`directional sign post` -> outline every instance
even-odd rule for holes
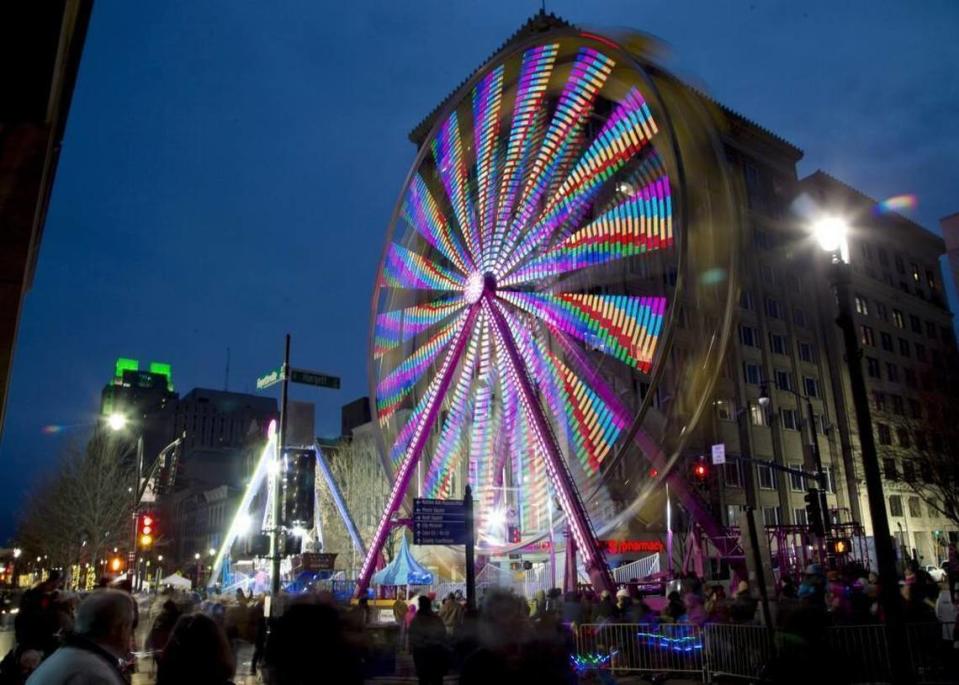
[[[310,385],[335,389],[340,389],[340,378],[319,372],[294,368],[290,368],[290,380],[295,383],[305,384]]]
[[[467,514],[464,500],[446,500],[415,498],[413,509],[413,541],[415,545],[454,545],[467,544]]]

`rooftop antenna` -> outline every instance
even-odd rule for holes
[[[225,370],[224,391],[228,391],[229,389],[230,363],[231,359],[231,352],[230,347],[227,347],[226,352],[226,365]]]

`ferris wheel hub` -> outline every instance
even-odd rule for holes
[[[496,286],[496,280],[495,275],[491,272],[482,273],[478,271],[474,271],[468,277],[464,289],[464,297],[469,304],[475,304],[485,294],[495,292]]]

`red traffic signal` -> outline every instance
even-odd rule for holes
[[[704,462],[697,462],[693,467],[692,474],[695,479],[700,482],[705,481],[708,476],[708,469]]]
[[[521,542],[521,535],[519,527],[515,526],[508,526],[508,539],[510,543],[517,543]]]
[[[156,521],[155,516],[151,513],[144,513],[139,516],[138,521],[138,537],[140,548],[147,548],[151,546],[156,536]]]

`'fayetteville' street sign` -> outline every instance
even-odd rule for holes
[[[263,376],[257,378],[256,383],[256,390],[262,390],[268,388],[282,381],[283,379],[283,368],[281,367],[273,369]]]
[[[294,368],[290,368],[290,380],[295,383],[305,384],[335,389],[340,389],[340,378],[314,371]]]
[[[417,545],[458,545],[467,543],[467,526],[466,522],[467,514],[466,506],[463,500],[446,500],[415,498],[413,509],[413,542]]]

